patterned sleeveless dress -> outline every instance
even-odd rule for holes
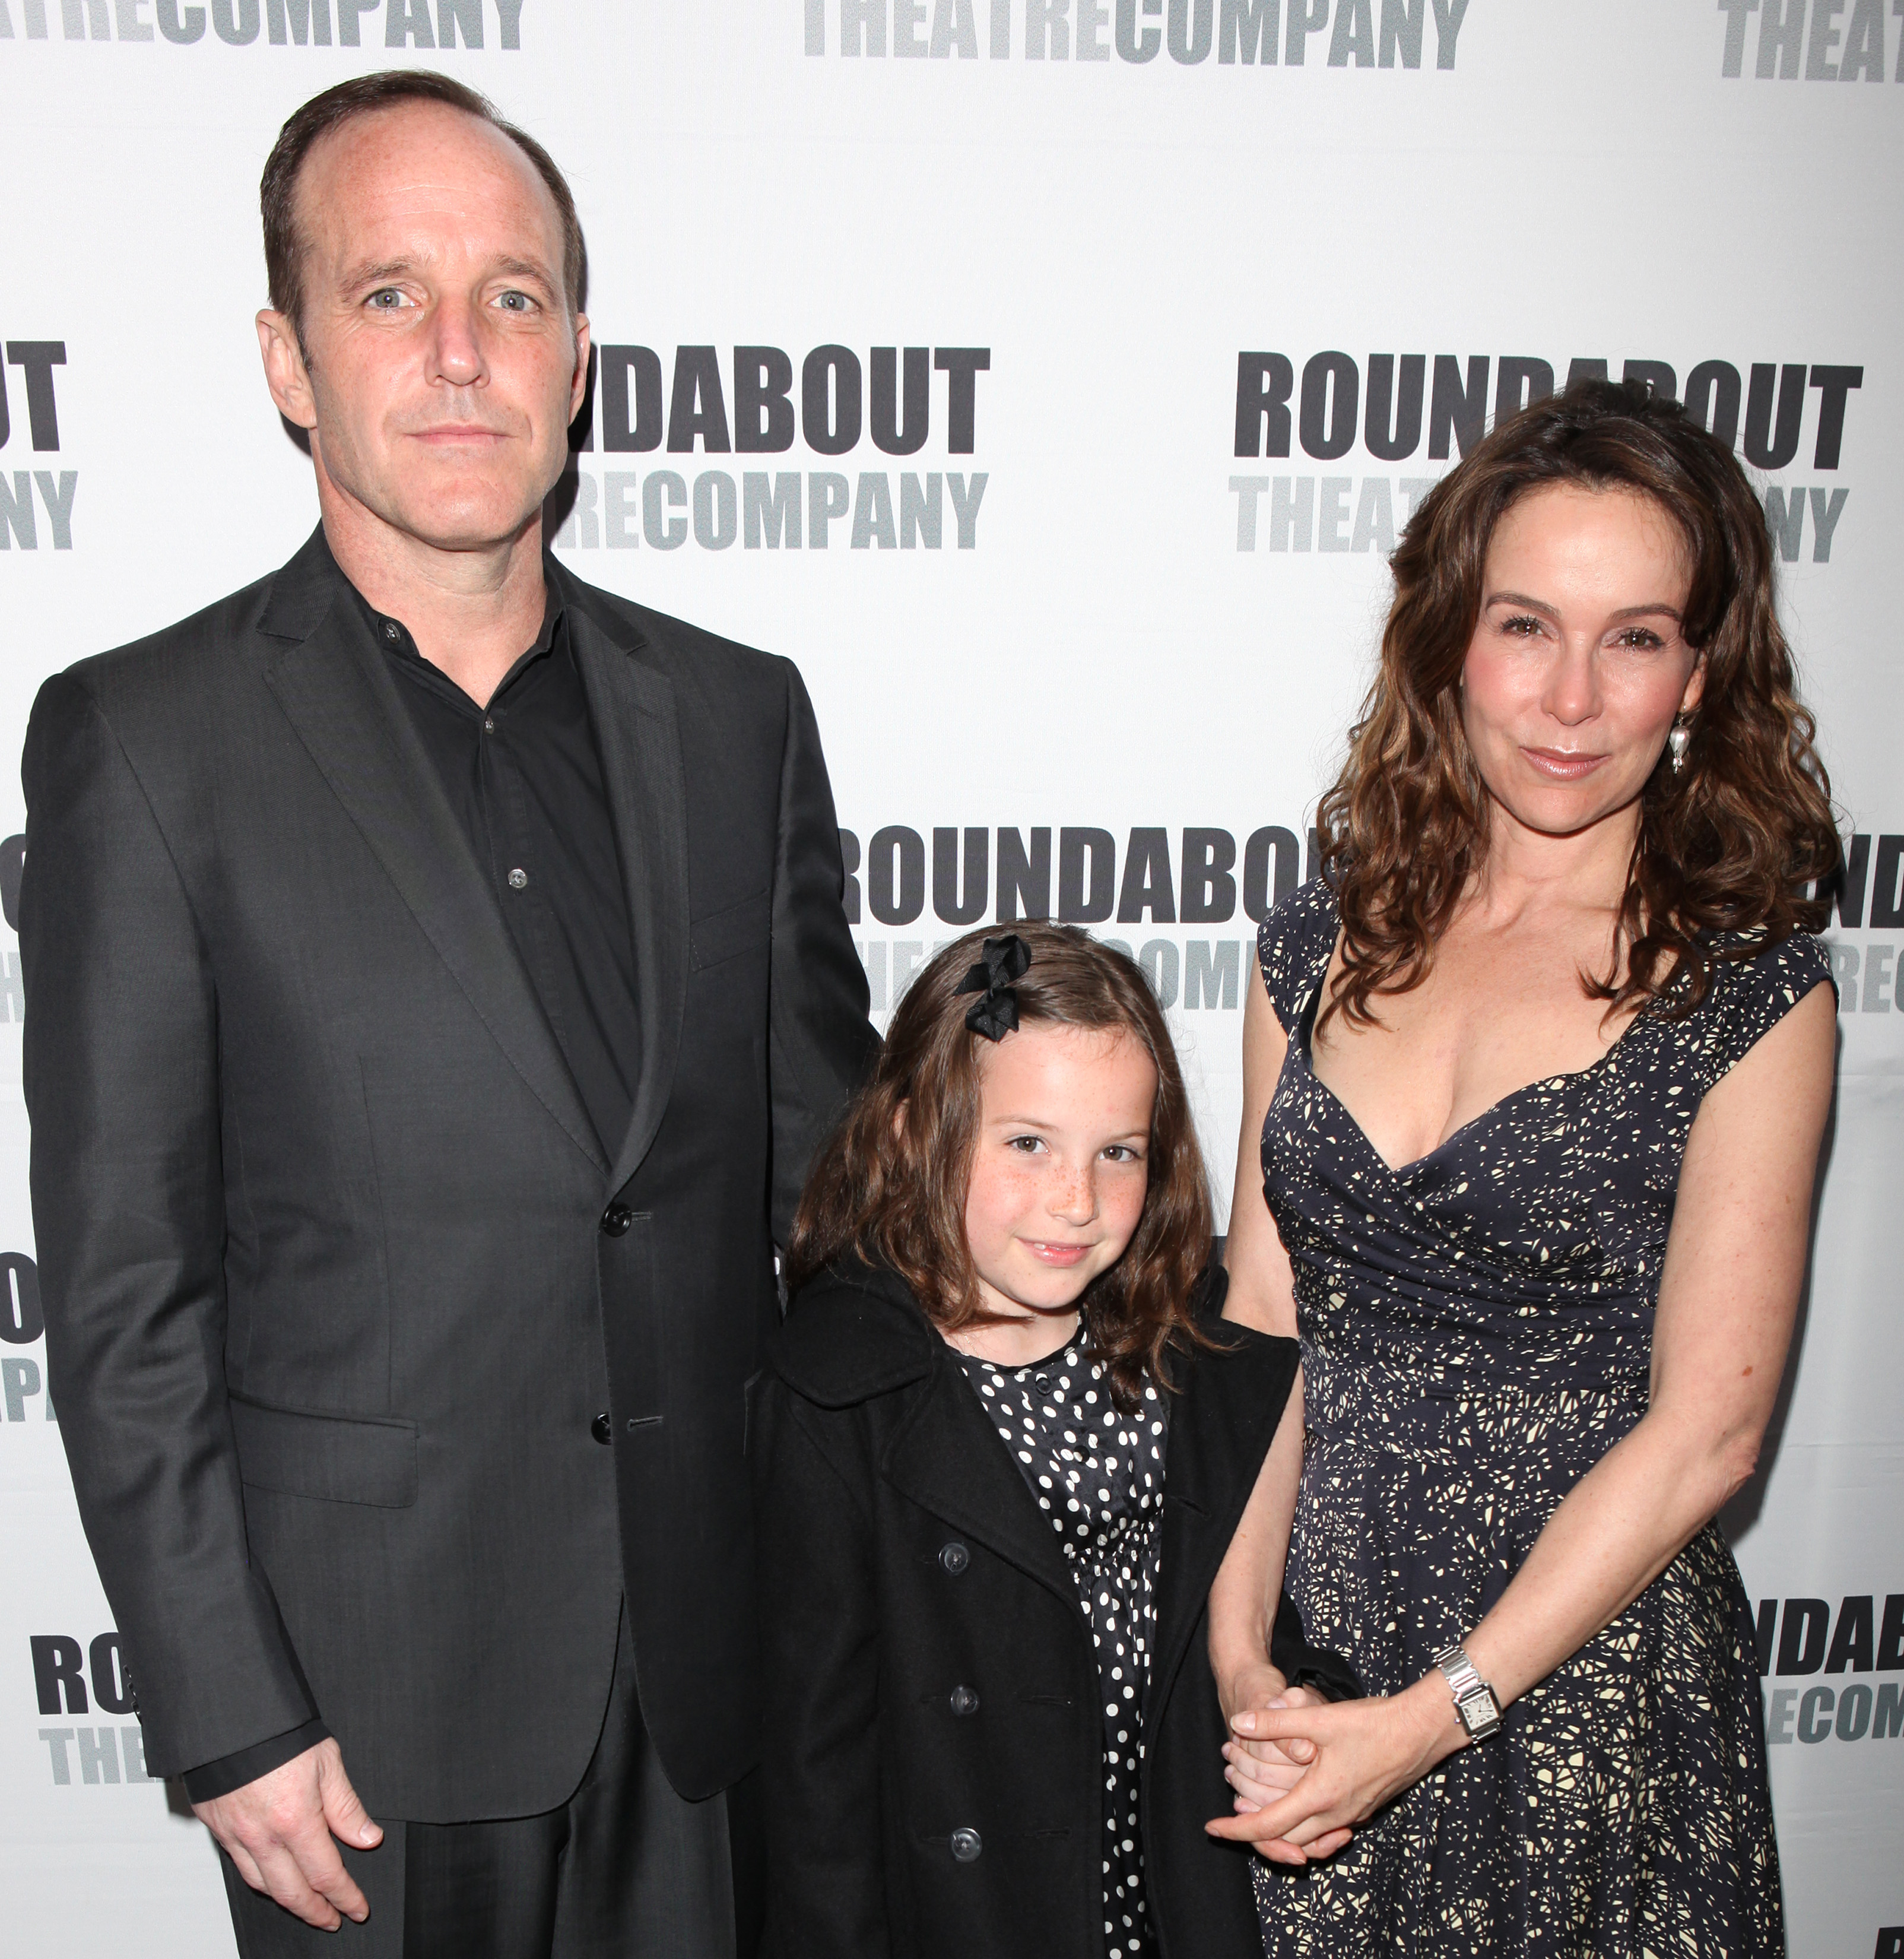
[[[1416,1162],[1392,1171],[1309,1065],[1309,1037],[1339,925],[1333,894],[1318,880],[1279,905],[1260,932],[1261,975],[1290,1045],[1262,1136],[1266,1196],[1293,1268],[1309,1435],[1287,1579],[1312,1643],[1349,1656],[1372,1694],[1406,1688],[1496,1602],[1559,1501],[1645,1411],[1652,1323],[1685,1141],[1704,1094],[1830,970],[1818,941],[1797,936],[1746,960],[1720,964],[1701,1008],[1678,1023],[1642,1012],[1597,1064],[1509,1094]],[[1336,1858],[1297,1871],[1257,1861],[1253,1876],[1269,1959],[1366,1955],[1766,1955],[1785,1949],[1752,1622],[1731,1554],[1715,1524],[1705,1528],[1626,1611],[1507,1710],[1502,1732],[1455,1755],[1372,1819]]]

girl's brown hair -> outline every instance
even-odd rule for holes
[[[1486,859],[1490,799],[1463,730],[1458,685],[1481,607],[1485,563],[1496,525],[1518,498],[1550,484],[1637,492],[1670,516],[1683,537],[1692,576],[1682,630],[1707,667],[1683,773],[1661,761],[1647,783],[1618,932],[1626,960],[1586,986],[1613,1011],[1636,1002],[1680,1017],[1703,999],[1716,959],[1746,957],[1800,930],[1822,929],[1827,907],[1806,887],[1836,874],[1841,853],[1812,718],[1796,698],[1791,659],[1775,611],[1772,549],[1763,507],[1731,449],[1671,402],[1632,383],[1585,381],[1501,424],[1430,492],[1409,522],[1392,560],[1395,587],[1376,678],[1350,735],[1348,760],[1317,812],[1323,871],[1337,892],[1344,930],[1341,976],[1325,1012],[1367,1023],[1376,995],[1407,991],[1426,976],[1436,944]]]
[[[877,1069],[849,1107],[834,1136],[815,1160],[786,1248],[787,1278],[795,1288],[836,1259],[855,1255],[894,1270],[944,1332],[986,1321],[966,1238],[964,1215],[980,1108],[981,1050],[991,1043],[965,1024],[973,996],[957,990],[980,955],[985,934],[977,931],[947,945],[917,975],[894,1014]],[[1090,1284],[1080,1303],[1084,1330],[1122,1406],[1134,1405],[1147,1376],[1166,1388],[1166,1348],[1205,1344],[1188,1309],[1193,1284],[1209,1256],[1212,1221],[1207,1180],[1180,1070],[1163,1016],[1140,969],[1128,958],[1074,927],[1027,922],[1013,928],[1032,951],[1030,967],[1014,984],[1020,1021],[1128,1033],[1146,1049],[1156,1067],[1146,1200],[1136,1232],[1119,1259]]]

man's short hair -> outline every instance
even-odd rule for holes
[[[587,271],[585,246],[572,192],[560,169],[542,144],[503,118],[487,97],[446,75],[426,70],[395,70],[373,73],[341,82],[304,103],[284,123],[265,167],[260,191],[269,300],[273,308],[289,317],[302,343],[303,262],[304,245],[296,223],[296,184],[309,152],[319,138],[355,118],[414,101],[440,103],[489,124],[517,145],[535,167],[550,192],[560,216],[563,244],[563,281],[571,313],[580,314],[585,305]]]

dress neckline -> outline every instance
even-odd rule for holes
[[[1311,1038],[1341,930],[1338,921],[1331,931],[1319,973],[1311,983],[1294,1038],[1289,1044],[1290,1058],[1299,1058],[1306,1076],[1344,1117],[1365,1149],[1389,1178],[1399,1183],[1436,1160],[1485,1122],[1489,1122],[1531,1093],[1589,1080],[1610,1062],[1647,1014],[1643,1005],[1598,1059],[1583,1068],[1557,1072],[1537,1078],[1501,1096],[1443,1138],[1433,1148],[1400,1165],[1391,1164],[1373,1143],[1353,1110],[1314,1070]]]
[[[969,1353],[947,1341],[944,1343],[958,1358],[1009,1377],[1051,1367],[1074,1349],[1079,1350],[1081,1361],[1088,1363],[1088,1356],[1083,1352],[1085,1344],[1081,1329],[1049,1354],[1027,1362],[1015,1364],[999,1363],[986,1357]]]

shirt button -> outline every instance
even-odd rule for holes
[[[631,1227],[634,1214],[628,1207],[617,1202],[611,1204],[605,1211],[600,1221],[600,1230],[604,1235],[617,1237],[624,1235]]]
[[[980,1706],[980,1698],[976,1690],[961,1684],[953,1689],[949,1697],[950,1709],[954,1716],[963,1717],[975,1713]]]
[[[384,637],[388,642],[393,644],[398,643],[402,637],[402,629],[395,621],[386,620],[383,624],[382,629]]]
[[[528,882],[528,875],[524,869],[518,867],[511,869],[507,874],[506,881],[511,888],[519,891],[526,887]]]
[[[952,1832],[950,1841],[951,1853],[955,1860],[965,1864],[978,1860],[982,1851],[982,1841],[979,1831],[969,1827],[962,1827]]]
[[[944,1545],[938,1555],[938,1561],[947,1573],[955,1576],[964,1572],[969,1565],[970,1556],[968,1548],[961,1542],[955,1541]]]
[[[482,724],[484,732],[494,732],[495,725],[493,718],[485,716]]]
[[[610,1445],[611,1440],[612,1426],[610,1415],[606,1411],[595,1416],[591,1424],[591,1433],[595,1442],[604,1446]]]

